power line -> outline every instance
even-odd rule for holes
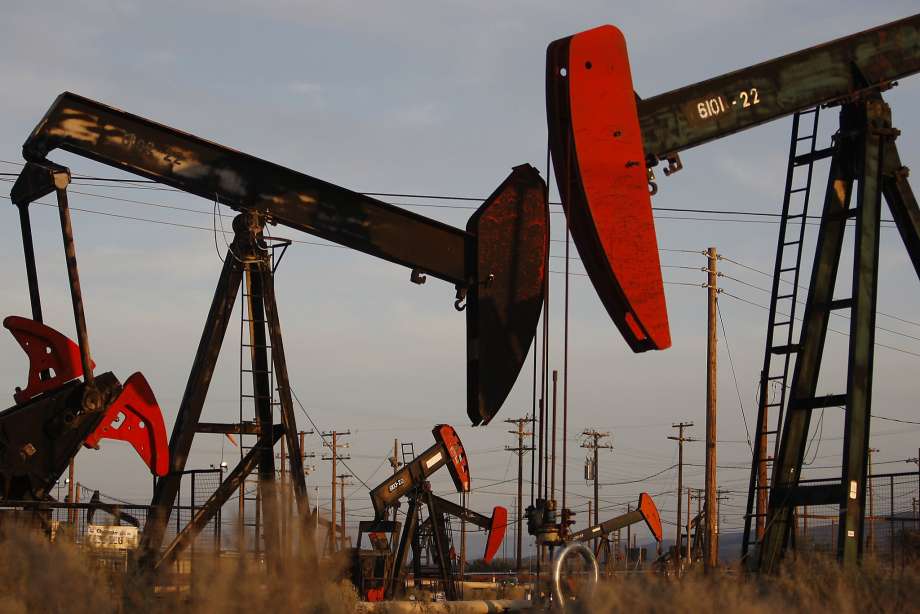
[[[717,312],[725,341],[725,345],[730,365],[730,368],[734,383],[745,428],[748,446],[753,450],[750,434],[740,390],[737,379],[727,335],[727,333],[719,304],[716,301]]]
[[[769,307],[756,303],[730,293],[722,289],[720,294],[759,308],[769,310]],[[920,358],[920,353],[915,352],[897,347],[875,342],[876,346],[892,350],[901,353],[913,356]],[[849,337],[849,333],[828,327],[828,331]],[[795,320],[802,321],[802,317],[796,317]],[[788,316],[788,314],[777,312],[781,315]]]
[[[719,259],[723,260],[766,277],[772,280],[773,275],[769,273],[732,259],[720,254]],[[920,322],[913,321],[879,311],[877,311],[878,315],[882,315],[889,318],[894,319],[909,324],[920,327]],[[780,281],[789,285],[795,285],[794,283],[781,278]],[[808,289],[800,284],[796,286],[800,289],[806,290]]]
[[[691,208],[659,207],[653,206],[651,210],[670,213],[687,213],[707,215],[724,215],[765,218],[771,218],[758,220],[703,218],[680,216],[659,216],[659,219],[699,221],[715,221],[741,223],[780,223],[781,214],[768,212],[733,210],[722,210]],[[478,197],[430,194],[379,192],[366,191],[357,193],[372,197],[401,198],[481,203],[488,199]],[[123,187],[135,187],[130,184],[159,183],[151,180],[121,179],[74,174],[72,178],[80,180],[110,182],[114,184],[128,184]],[[469,210],[479,209],[477,206],[453,205],[440,205],[428,203],[416,203],[394,202],[390,204],[406,207],[441,208]],[[562,203],[558,201],[548,201],[549,205],[561,207]],[[880,220],[884,224],[894,224],[894,220]],[[3,176],[19,176],[15,173],[0,173]],[[819,216],[807,216],[811,219],[819,219]],[[10,164],[19,164],[3,160],[0,161]],[[173,191],[184,192],[181,190],[173,189]],[[561,213],[561,211],[554,211],[551,213]],[[807,225],[817,225],[815,222]]]

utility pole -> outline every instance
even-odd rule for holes
[[[717,431],[716,422],[717,400],[717,301],[718,297],[717,276],[717,252],[715,246],[707,249],[708,264],[707,269],[708,276],[707,327],[707,363],[706,422],[706,458],[705,462],[706,520],[704,570],[711,573],[718,565],[718,540],[716,516],[713,512],[717,505],[715,501],[717,485],[716,466],[716,447]]]
[[[610,436],[610,432],[600,432],[595,429],[586,429],[580,434],[585,438],[581,444],[582,448],[593,450],[592,468],[593,486],[593,512],[594,514],[593,523],[589,516],[588,523],[589,526],[598,524],[599,500],[599,480],[598,453],[600,449],[613,449],[612,444],[603,444],[599,441]],[[597,549],[597,541],[595,538],[594,543],[594,548]]]
[[[516,429],[507,431],[510,434],[517,436],[518,441],[516,447],[505,446],[505,450],[517,454],[518,460],[517,497],[515,514],[516,522],[516,570],[519,575],[522,571],[522,528],[523,520],[522,515],[523,469],[523,454],[527,451],[533,451],[533,446],[524,446],[524,438],[532,433],[525,431],[525,425],[533,419],[526,416],[524,418],[512,419],[507,419],[503,422],[516,425]]]
[[[331,460],[331,506],[330,521],[329,552],[333,554],[336,550],[337,539],[336,530],[336,468],[338,459],[350,459],[350,456],[343,456],[338,454],[338,448],[343,447],[347,448],[348,444],[339,445],[338,440],[338,436],[343,435],[350,435],[350,430],[342,431],[336,431],[334,430],[322,433],[324,446],[330,448],[331,452],[331,456],[323,456],[321,460]],[[327,436],[331,438],[331,442],[326,440]]]
[[[692,442],[697,440],[684,437],[684,429],[694,426],[693,422],[681,422],[676,424],[672,424],[672,428],[679,428],[679,436],[668,436],[668,439],[677,441],[679,447],[678,470],[677,501],[677,513],[675,550],[678,564],[678,574],[681,567],[681,563],[682,553],[681,549],[682,541],[682,532],[681,528],[682,520],[682,490],[683,448],[684,442]]]
[[[688,486],[687,493],[687,498],[686,531],[687,538],[686,555],[686,561],[688,566],[692,563],[691,544],[691,535],[690,531],[691,525],[691,494],[692,490]]]
[[[336,477],[339,479],[340,491],[340,498],[341,528],[342,532],[341,541],[341,550],[345,548],[347,541],[347,535],[345,531],[346,527],[345,493],[344,489],[346,485],[352,485],[345,483],[345,479],[352,477],[351,474],[340,474]]]

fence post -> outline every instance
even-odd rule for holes
[[[889,489],[890,493],[889,516],[889,535],[891,564],[893,568],[895,564],[895,543],[894,520],[895,519],[894,512],[894,476],[889,476]]]

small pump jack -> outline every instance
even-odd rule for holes
[[[552,598],[560,606],[573,598],[569,579],[562,576],[566,561],[571,557],[580,556],[589,569],[586,578],[588,582],[596,584],[599,579],[598,559],[604,556],[604,566],[609,567],[611,563],[610,548],[607,536],[613,531],[644,521],[658,543],[662,541],[662,529],[658,510],[648,493],[641,493],[637,509],[573,533],[568,530],[574,523],[574,511],[565,507],[557,514],[556,499],[536,499],[535,504],[527,508],[526,513],[529,534],[536,536],[538,550],[549,546],[552,563],[549,584],[543,584],[538,563],[537,589],[534,594]],[[599,537],[596,548],[592,551],[582,544]]]
[[[428,478],[446,464],[457,491],[463,493],[470,491],[470,475],[465,451],[457,433],[451,426],[443,424],[433,428],[435,443],[369,493],[375,510],[375,520],[361,522],[354,554],[352,579],[361,594],[369,601],[392,599],[399,591],[409,549],[413,550],[416,583],[421,571],[419,534],[427,530],[431,531],[434,558],[448,600],[457,600],[458,593],[450,556],[444,516],[449,514],[489,531],[483,559],[490,562],[503,540],[507,523],[507,510],[500,506],[495,507],[491,518],[467,509],[432,493]],[[386,519],[389,512],[397,508],[402,497],[406,497],[409,503],[404,527],[398,521]],[[365,533],[369,538],[372,550],[360,550]],[[420,525],[419,514],[422,505],[427,506],[428,516]],[[395,539],[402,528],[399,540]]]
[[[640,493],[639,503],[636,509],[603,522],[586,528],[571,534],[566,539],[570,542],[582,543],[597,539],[594,555],[600,562],[603,556],[603,564],[608,568],[612,562],[608,536],[613,532],[634,524],[644,521],[658,544],[662,541],[662,527],[660,517],[656,506],[649,493]]]

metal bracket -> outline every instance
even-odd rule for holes
[[[415,284],[419,285],[423,285],[427,280],[427,276],[421,272],[421,270],[416,268],[412,268],[410,275],[410,281]]]
[[[664,155],[664,159],[669,163],[667,167],[663,169],[665,176],[669,176],[683,169],[683,166],[678,152],[672,152]]]

